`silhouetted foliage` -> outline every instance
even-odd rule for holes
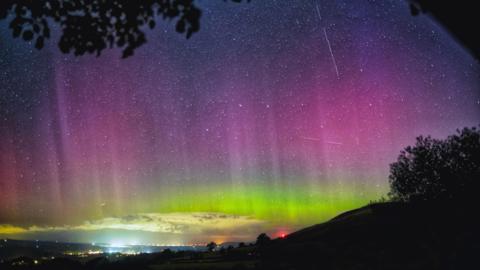
[[[210,250],[210,252],[213,251],[217,246],[217,244],[215,242],[211,242],[206,245],[206,246],[209,252]]]
[[[45,0],[41,1],[25,0],[1,0],[0,5],[0,19],[4,19],[11,15],[10,27],[14,37],[21,37],[27,41],[34,41],[35,47],[39,49],[43,47],[46,39],[50,38],[50,23],[58,24],[62,31],[59,46],[62,52],[68,53],[72,51],[76,55],[82,55],[86,53],[95,53],[99,55],[104,48],[116,46],[123,49],[123,56],[127,57],[133,54],[134,50],[146,42],[145,34],[142,29],[148,27],[152,29],[156,26],[156,17],[171,20],[176,19],[176,31],[185,34],[187,38],[199,30],[201,13],[200,9],[196,7],[193,0],[97,0],[93,1],[73,0]],[[409,0],[412,15],[417,15],[422,12],[431,14],[468,48],[472,51],[476,57],[480,59],[480,39],[476,38],[476,27],[480,22],[480,18],[476,13],[476,1],[464,1],[460,4],[455,4],[450,1]],[[233,2],[242,2],[242,0],[229,0]]]
[[[44,45],[45,40],[51,37],[51,23],[57,24],[62,32],[59,43],[60,50],[65,53],[72,52],[76,55],[82,55],[86,53],[95,53],[99,55],[104,48],[118,47],[123,49],[123,57],[127,57],[133,54],[134,50],[146,42],[144,30],[147,26],[152,29],[156,26],[156,17],[172,20],[176,18],[176,31],[185,34],[187,38],[199,30],[201,13],[200,9],[196,7],[193,0],[96,0],[92,1],[74,0],[47,0],[41,1],[25,0],[21,1],[9,0],[1,0],[0,5],[0,19],[11,18],[10,27],[14,37],[21,37],[26,41],[34,41],[36,49],[41,49]],[[243,0],[230,0],[234,2],[240,2]]]
[[[266,233],[262,233],[257,237],[256,244],[258,246],[264,246],[268,244],[271,240],[271,239]]]
[[[176,19],[176,31],[185,34],[187,38],[200,29],[201,10],[195,6],[194,0],[96,0],[92,1],[74,0],[45,0],[41,1],[25,0],[1,0],[0,5],[0,19],[11,17],[10,26],[14,37],[21,37],[27,41],[34,41],[35,47],[41,50],[46,39],[50,38],[50,24],[57,23],[62,32],[60,39],[59,46],[62,52],[67,53],[72,52],[76,55],[82,55],[86,53],[94,53],[98,55],[107,47],[116,47],[123,48],[123,57],[127,57],[133,54],[134,50],[147,41],[143,29],[156,27],[156,17],[171,20]],[[421,12],[430,13],[479,58],[480,54],[480,39],[476,38],[475,26],[479,24],[480,17],[476,15],[476,1],[464,1],[460,4],[455,4],[450,1],[440,1],[410,0],[411,14],[416,15]],[[229,0],[233,2],[242,2],[242,0]]]
[[[404,201],[441,200],[456,201],[463,201],[472,200],[479,191],[480,171],[480,131],[474,127],[461,130],[457,130],[457,134],[450,136],[444,140],[439,140],[428,137],[418,137],[415,146],[409,146],[404,149],[399,156],[397,162],[390,165],[390,174],[389,178],[391,191],[389,195],[393,200]]]

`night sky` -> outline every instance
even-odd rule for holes
[[[388,191],[388,168],[403,147],[413,144],[415,137],[422,134],[443,138],[460,128],[480,124],[480,65],[442,29],[426,16],[411,16],[406,1],[322,1],[255,1],[239,4],[220,1],[198,1],[203,12],[200,31],[189,40],[175,32],[175,24],[163,21],[147,34],[148,42],[137,50],[134,56],[123,60],[119,50],[105,51],[100,57],[90,56],[76,57],[60,53],[54,36],[40,52],[30,44],[12,37],[7,21],[0,21],[0,237],[90,242],[183,244],[213,241],[252,240],[263,231],[275,236],[317,223],[386,195]]]

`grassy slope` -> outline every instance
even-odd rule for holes
[[[466,264],[470,264],[474,250],[479,250],[478,241],[477,225],[470,220],[464,220],[469,216],[468,212],[461,212],[456,209],[448,209],[433,205],[417,205],[397,203],[382,203],[367,206],[344,213],[327,222],[309,227],[291,234],[286,239],[276,240],[263,254],[264,265],[270,268],[306,269],[311,268],[320,269],[459,269]]]
[[[263,247],[252,247],[232,250],[229,257],[218,253],[211,253],[200,259],[185,258],[165,264],[153,266],[153,269],[316,269],[447,269],[468,269],[475,259],[480,249],[477,230],[480,226],[469,210],[462,211],[459,207],[420,204],[381,203],[370,205],[341,214],[327,222],[309,227],[291,234],[284,239],[275,239],[270,245]],[[254,252],[253,256],[245,255]],[[231,256],[236,252],[238,256]]]

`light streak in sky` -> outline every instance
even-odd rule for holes
[[[327,28],[323,27],[323,31],[328,47],[332,61],[337,77],[338,79],[339,77],[339,73],[336,61],[332,50],[331,46],[326,29]]]
[[[316,12],[320,21],[322,20],[322,19],[321,15],[320,10],[317,2],[316,4]]]

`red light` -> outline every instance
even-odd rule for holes
[[[281,238],[285,238],[286,236],[285,232],[284,234],[283,232],[280,236]]]

